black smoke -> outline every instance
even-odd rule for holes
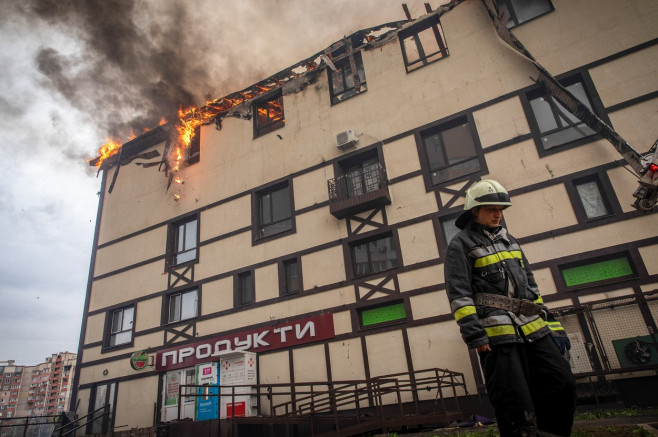
[[[203,56],[198,56],[207,48],[183,3],[122,0],[33,0],[22,7],[22,12],[37,18],[58,31],[66,34],[79,43],[81,50],[71,54],[64,54],[49,46],[44,46],[36,53],[34,62],[38,70],[46,79],[47,85],[53,88],[75,107],[90,115],[97,125],[109,135],[118,139],[126,139],[131,131],[138,134],[147,128],[154,128],[163,117],[169,121],[175,120],[177,108],[203,104],[205,96],[214,94],[216,90]]]

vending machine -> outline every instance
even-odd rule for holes
[[[196,385],[200,386],[197,390],[196,404],[195,417],[196,420],[202,420],[217,419],[219,410],[219,397],[218,397],[220,381],[217,362],[213,362],[196,365]]]
[[[255,390],[252,386],[257,384],[257,367],[256,354],[252,352],[238,351],[232,351],[220,354],[220,367],[219,372],[221,396],[220,405],[220,419],[235,417],[250,417],[258,415],[257,406],[257,399]]]

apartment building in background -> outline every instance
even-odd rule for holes
[[[31,366],[17,365],[14,360],[0,361],[0,418],[4,419],[17,417],[40,416],[54,416],[71,410],[71,398],[73,377],[77,358],[75,353],[61,352],[47,357],[44,362]],[[12,428],[0,428],[0,435],[11,435]],[[11,423],[3,420],[0,425],[7,425]],[[22,435],[23,429],[15,431]]]
[[[488,13],[494,2],[469,0],[436,7],[425,16],[357,31],[311,57],[244,90],[209,104],[216,113],[198,126],[191,146],[183,151],[180,169],[167,160],[179,139],[172,125],[160,126],[123,145],[122,151],[101,163],[102,184],[78,356],[74,399],[79,417],[107,405],[110,413],[87,427],[87,434],[201,417],[198,400],[178,396],[181,384],[198,384],[205,373],[230,353],[247,352],[258,384],[298,384],[316,382],[331,386],[343,381],[372,381],[384,376],[437,368],[462,373],[466,390],[450,396],[465,398],[486,394],[476,354],[464,345],[446,295],[443,267],[447,244],[457,231],[453,220],[461,213],[465,191],[478,179],[495,179],[509,190],[513,206],[505,211],[505,224],[524,246],[546,305],[554,311],[571,338],[570,363],[579,381],[607,383],[620,401],[649,400],[656,387],[658,298],[658,215],[631,207],[638,183],[622,156],[603,135],[568,110],[539,79],[538,68],[499,37]],[[496,0],[495,4],[511,18],[506,27],[562,86],[642,154],[648,151],[658,136],[658,2],[647,0],[624,2],[608,0]],[[264,396],[243,407],[242,415],[268,416],[272,407]],[[404,394],[403,404],[434,402],[438,392],[422,391]]]

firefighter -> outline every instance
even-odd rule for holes
[[[497,181],[483,180],[476,183],[467,191],[464,210],[455,223],[462,230],[451,240],[446,254],[445,269],[446,286],[451,308],[465,342],[469,348],[477,350],[484,375],[489,398],[495,410],[500,437],[515,436],[570,435],[575,407],[575,382],[568,362],[559,349],[560,345],[566,350],[568,344],[562,328],[554,318],[550,317],[550,324],[546,321],[550,314],[544,304],[527,260],[517,241],[501,225],[503,210],[511,205],[509,194]]]

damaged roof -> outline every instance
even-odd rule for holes
[[[192,109],[185,117],[205,117],[202,124],[217,123],[224,117],[233,116],[247,119],[251,118],[251,104],[254,98],[271,91],[281,89],[284,95],[299,92],[316,80],[319,72],[328,67],[334,69],[334,63],[348,56],[352,51],[367,50],[379,47],[393,40],[399,32],[410,24],[423,20],[441,11],[440,8],[433,12],[413,21],[402,20],[383,24],[370,28],[359,30],[335,42],[328,47],[267,78],[244,89],[206,103],[204,107]],[[148,158],[144,156],[136,156],[146,149],[170,138],[174,127],[173,122],[168,122],[149,131],[122,145],[119,151],[101,162],[100,156],[89,161],[90,166],[100,166],[98,171],[110,168],[119,162],[123,165],[137,158]]]

